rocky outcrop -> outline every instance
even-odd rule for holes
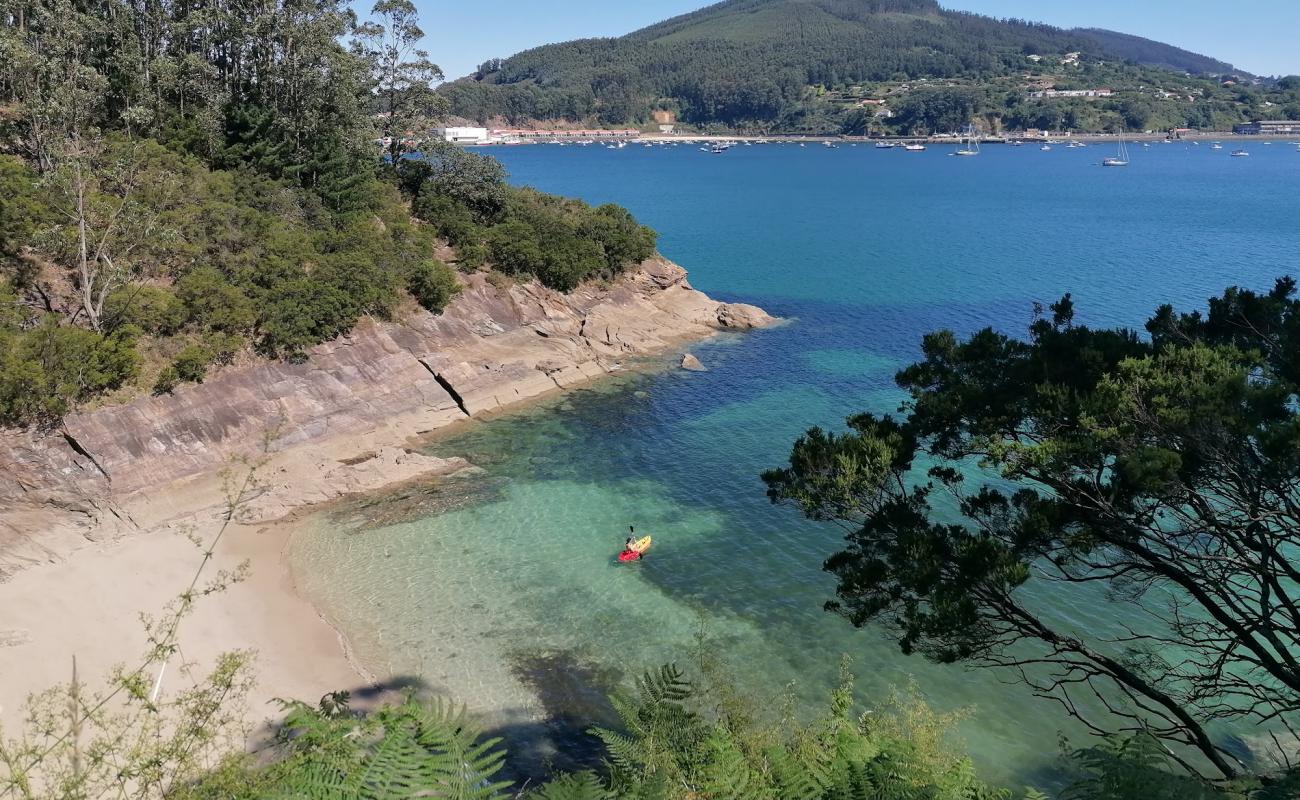
[[[461,457],[446,459],[425,455],[398,447],[389,446],[338,462],[285,464],[260,477],[262,481],[254,495],[237,510],[237,518],[240,522],[254,524],[273,521],[303,506],[326,502],[347,495],[369,492],[400,482],[459,474],[475,469]]]
[[[706,371],[705,367],[699,359],[694,355],[690,353],[685,353],[682,357],[680,365],[683,369],[690,371]]]
[[[398,451],[379,450],[367,480],[344,468],[352,456],[550,392],[567,388],[624,367],[626,360],[665,351],[677,342],[701,338],[721,329],[744,330],[772,323],[772,317],[752,306],[718,303],[690,287],[683,269],[663,259],[652,259],[612,285],[559,294],[534,283],[497,287],[484,275],[469,276],[455,302],[440,316],[419,311],[398,323],[365,322],[348,335],[316,347],[304,364],[270,363],[222,371],[203,384],[181,388],[174,395],[141,398],[127,404],[68,416],[59,432],[0,432],[0,559],[0,577],[25,562],[48,559],[77,544],[179,516],[200,501],[213,503],[218,493],[197,483],[240,455],[266,453],[272,471],[307,462],[312,471],[281,473],[283,491],[266,490],[259,500],[262,516],[288,508],[298,496],[309,502],[376,487],[375,474],[405,479],[416,473],[445,470]],[[195,481],[191,496],[160,503],[160,488]]]

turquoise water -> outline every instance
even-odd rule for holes
[[[1291,146],[1252,144],[1250,159],[1183,143],[1136,149],[1128,169],[1101,169],[1104,145],[1075,150],[995,147],[972,159],[847,147],[742,146],[717,156],[689,147],[526,147],[497,149],[515,182],[596,202],[619,202],[661,233],[660,250],[691,270],[693,284],[719,297],[761,304],[791,324],[748,335],[727,335],[691,348],[709,369],[701,374],[668,369],[618,378],[430,444],[430,452],[469,457],[487,476],[404,492],[335,514],[295,543],[292,559],[301,585],[348,635],[360,659],[379,676],[413,675],[478,707],[525,752],[524,770],[543,763],[587,721],[605,715],[599,692],[665,659],[688,660],[700,631],[713,640],[747,690],[777,694],[787,686],[802,703],[823,699],[843,653],[852,654],[864,701],[913,679],[936,708],[972,710],[960,733],[986,776],[1001,783],[1052,782],[1059,733],[1078,735],[1055,707],[992,675],[905,658],[880,631],[856,630],[821,609],[834,587],[819,565],[838,546],[838,533],[767,503],[757,474],[784,461],[792,440],[810,425],[834,426],[856,409],[891,410],[900,399],[891,375],[916,355],[921,334],[934,328],[1024,330],[1033,305],[1071,291],[1083,323],[1140,325],[1157,303],[1197,304],[1230,283],[1259,286],[1300,267],[1300,154]],[[1039,596],[1060,623],[1098,632],[1119,624],[1127,614],[1095,594]],[[629,523],[657,539],[650,559],[630,567],[613,563]]]

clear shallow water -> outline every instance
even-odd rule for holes
[[[792,440],[810,425],[834,426],[856,409],[891,410],[900,399],[891,375],[916,355],[921,334],[938,327],[1024,329],[1033,304],[1073,291],[1082,322],[1140,325],[1158,302],[1194,305],[1231,283],[1259,286],[1300,267],[1300,155],[1291,146],[1253,144],[1249,160],[1182,143],[1138,148],[1128,169],[1101,169],[1105,145],[1076,150],[990,147],[977,159],[948,158],[940,148],[917,154],[849,147],[741,146],[721,156],[677,148],[519,147],[496,150],[516,182],[598,203],[619,201],[660,232],[660,250],[690,269],[694,285],[720,297],[757,303],[793,322],[752,336],[725,336],[693,348],[709,372],[666,371],[626,376],[438,441],[431,452],[469,457],[489,477],[392,498],[322,520],[316,535],[299,538],[292,555],[300,583],[350,638],[360,659],[379,675],[417,675],[479,708],[501,708],[490,721],[530,743],[539,764],[560,728],[536,725],[539,710],[568,717],[575,726],[602,713],[598,690],[667,659],[687,660],[700,630],[716,640],[745,688],[774,693],[791,682],[800,701],[819,701],[832,683],[840,653],[851,653],[864,700],[913,678],[936,707],[975,709],[962,733],[986,776],[1000,782],[1050,781],[1059,732],[1075,733],[1054,707],[990,675],[903,657],[882,633],[856,630],[821,609],[834,587],[819,565],[839,543],[838,533],[768,504],[757,474],[784,461]],[[1040,597],[1064,624],[1102,631],[1125,614],[1095,595]],[[650,559],[630,567],[612,563],[629,523],[657,538]]]

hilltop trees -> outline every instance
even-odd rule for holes
[[[613,274],[652,253],[654,237],[624,213],[519,194],[508,187],[499,162],[449,146],[433,148],[425,161],[403,160],[407,132],[431,125],[446,103],[432,88],[442,74],[417,45],[423,35],[409,0],[379,0],[363,25],[342,0],[276,0],[270,3],[106,0],[89,4],[64,0],[26,0],[0,6],[0,289],[7,305],[0,320],[0,424],[52,424],[77,404],[128,385],[166,393],[244,352],[299,361],[313,345],[349,331],[363,315],[391,319],[408,295],[429,311],[440,312],[460,288],[454,272],[434,255],[439,232],[457,249],[457,266],[475,270],[488,260],[488,228],[511,218],[542,251],[534,265],[502,259],[503,268],[568,290],[584,279]],[[385,165],[376,140],[375,120],[392,139]]]
[[[437,118],[445,108],[446,100],[434,92],[433,85],[444,78],[441,69],[430,60],[428,53],[417,46],[424,35],[417,22],[417,11],[411,0],[378,0],[370,12],[379,21],[360,24],[355,33],[355,50],[369,63],[374,83],[374,93],[382,123],[381,129],[384,136],[390,138],[389,157],[395,165],[406,147],[402,141],[416,126],[417,121]]]
[[[840,581],[832,608],[858,626],[879,620],[896,634],[901,649],[937,660],[1003,668],[1098,732],[1146,731],[1189,771],[1230,779],[1268,764],[1247,764],[1245,753],[1214,737],[1214,722],[1233,719],[1277,732],[1280,751],[1289,755],[1300,708],[1300,623],[1294,554],[1300,542],[1300,422],[1295,401],[1300,388],[1300,309],[1295,282],[1285,278],[1267,294],[1233,288],[1211,301],[1208,315],[1160,308],[1149,323],[1147,341],[1126,330],[1095,330],[1076,325],[1068,294],[1022,341],[985,329],[964,340],[946,331],[924,337],[924,360],[898,373],[898,383],[912,395],[904,418],[857,414],[843,435],[812,429],[795,444],[788,467],[764,475],[772,501],[795,504],[808,516],[847,524],[846,548],[825,563]],[[1102,588],[1141,617],[1140,621],[1081,631],[1044,607],[1042,583],[1076,602],[1104,602],[1086,587]]]

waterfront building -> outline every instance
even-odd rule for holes
[[[1234,125],[1233,133],[1241,135],[1295,135],[1300,134],[1300,121],[1290,120],[1257,120],[1249,123]]]

